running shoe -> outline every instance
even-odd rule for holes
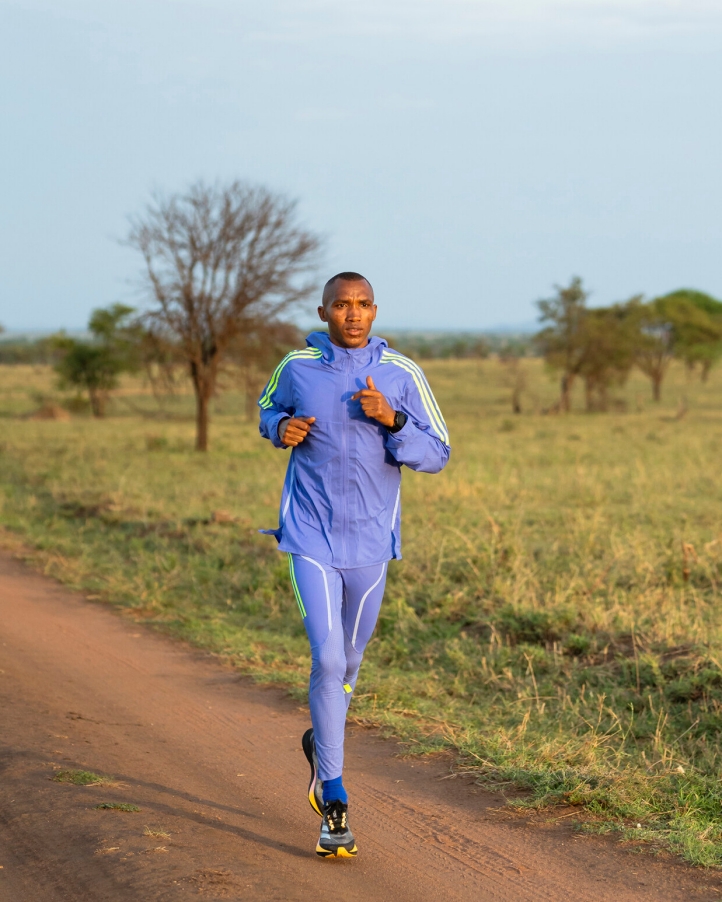
[[[307,759],[311,768],[311,777],[308,790],[308,799],[310,804],[313,809],[319,816],[323,817],[323,805],[322,782],[318,777],[318,762],[314,737],[313,728],[306,730],[302,738],[302,746]]]
[[[316,848],[317,855],[324,858],[334,857],[339,858],[348,858],[357,856],[357,846],[348,825],[348,805],[336,800],[325,805],[319,841]]]

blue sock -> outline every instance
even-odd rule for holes
[[[342,776],[329,780],[323,781],[323,801],[324,805],[332,801],[338,800],[345,804],[348,804],[348,795],[343,785]]]

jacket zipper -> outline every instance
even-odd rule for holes
[[[347,402],[342,401],[342,405],[346,402],[346,406],[342,413],[343,426],[342,431],[342,485],[341,489],[343,514],[342,523],[342,566],[347,565],[347,538],[349,525],[348,520],[348,490],[349,482],[348,471],[349,467],[348,454],[348,437],[350,425],[350,417]],[[350,355],[346,353],[344,389],[342,400],[349,393],[349,378],[352,360]]]

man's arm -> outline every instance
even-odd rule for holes
[[[437,473],[446,465],[450,454],[448,432],[439,408],[421,370],[414,364],[414,373],[407,383],[401,410],[408,419],[399,431],[388,432],[385,442],[385,447],[399,463],[419,472]],[[359,400],[364,413],[370,418],[375,419],[389,429],[393,429],[396,413],[383,394],[376,389],[372,377],[368,376],[367,387],[356,393],[351,400]]]
[[[284,358],[274,372],[259,398],[260,416],[259,430],[262,436],[270,440],[274,446],[279,448],[294,447],[302,442],[308,434],[316,417],[295,417],[291,387],[291,367],[287,365],[289,358]]]

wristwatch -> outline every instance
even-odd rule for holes
[[[406,414],[400,411],[395,411],[394,421],[392,426],[387,428],[389,433],[394,434],[398,432],[403,428],[406,423],[408,418]]]

